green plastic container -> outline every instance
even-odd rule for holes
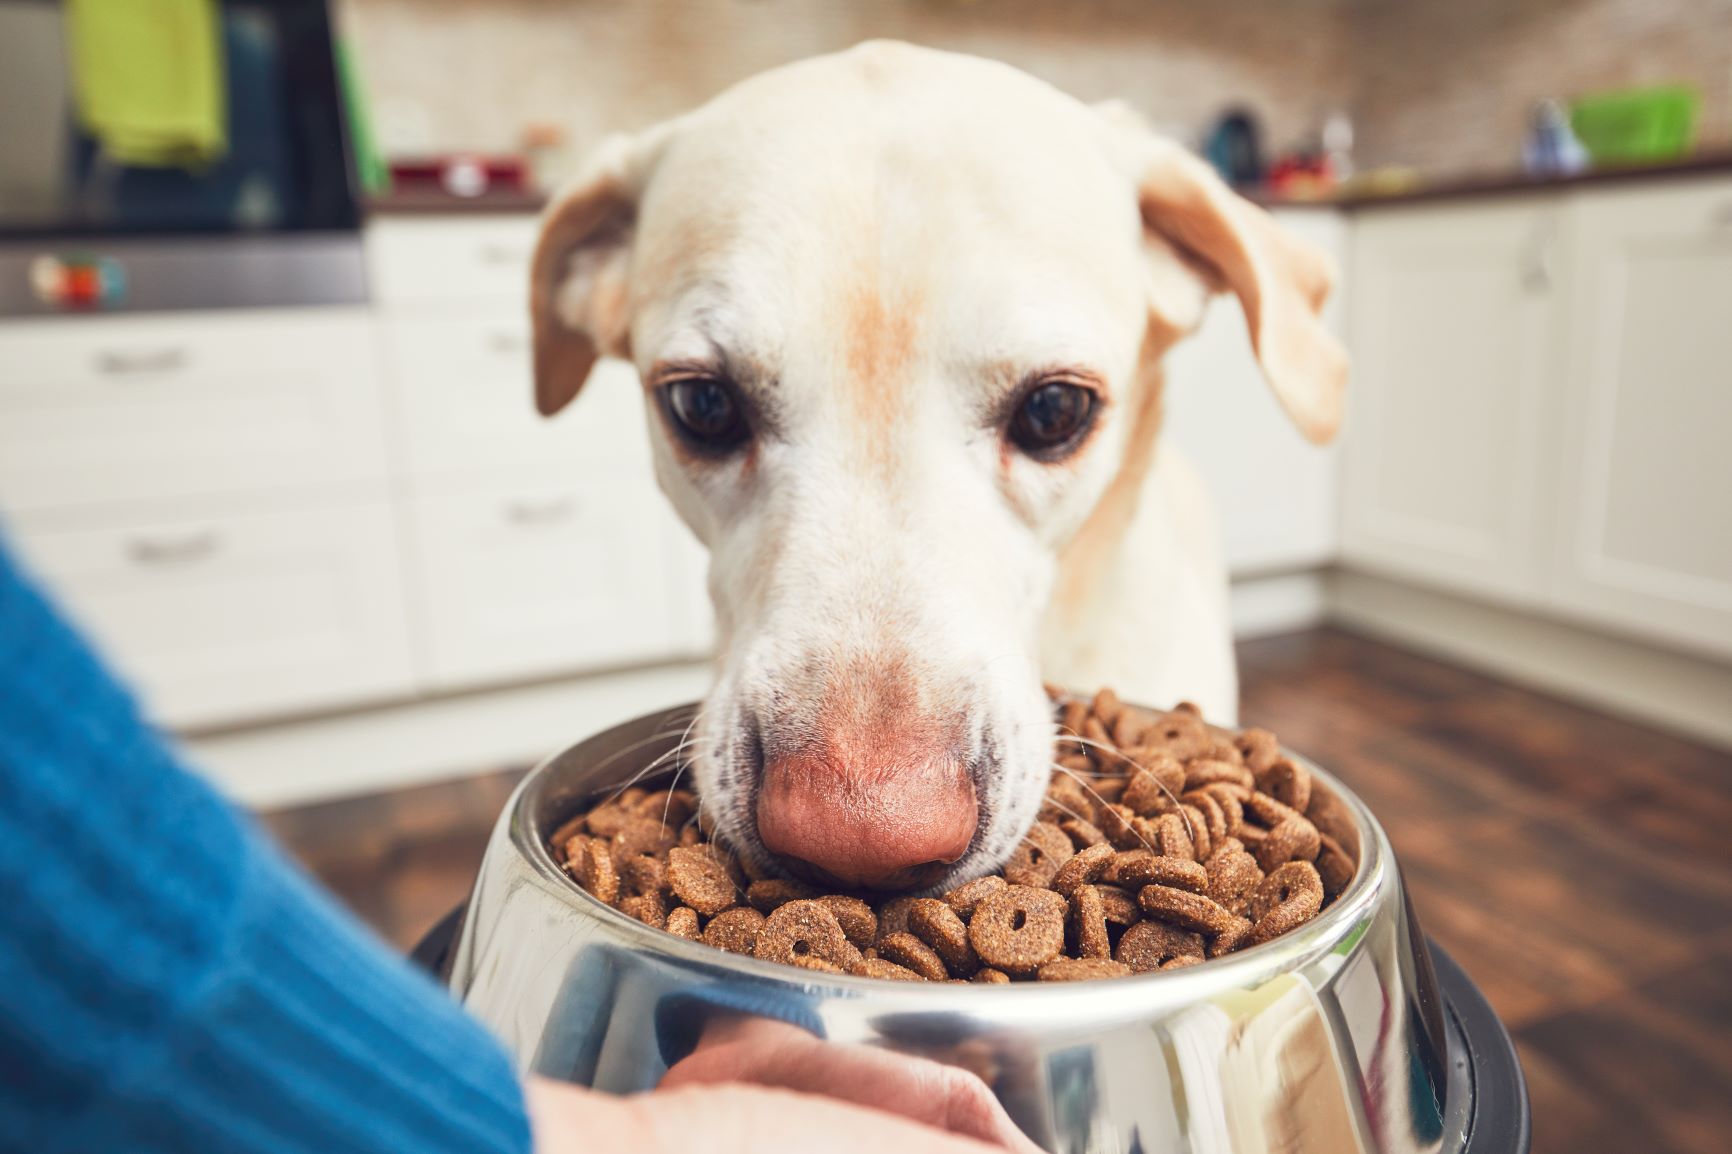
[[[1588,96],[1575,101],[1571,107],[1571,124],[1575,133],[1597,165],[1637,164],[1669,160],[1687,155],[1693,149],[1700,96],[1695,90],[1681,85],[1609,92]]]

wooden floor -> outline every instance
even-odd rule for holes
[[[1527,1073],[1535,1118],[1535,1150],[1543,1154],[1670,1151],[1711,1154],[1732,1150],[1732,757],[1339,631],[1319,630],[1242,645],[1243,722],[1267,727],[1344,778],[1375,809],[1391,834],[1425,928],[1476,978],[1515,1035]],[[488,831],[518,773],[502,772],[477,779],[272,814],[268,823],[320,877],[393,942],[406,947],[466,893]]]

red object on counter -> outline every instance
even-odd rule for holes
[[[518,156],[486,156],[471,154],[456,154],[449,156],[414,158],[392,161],[389,166],[393,189],[400,191],[438,191],[461,198],[477,197],[489,193],[507,192],[524,193],[529,190],[529,174],[527,160]]]

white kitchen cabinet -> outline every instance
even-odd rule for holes
[[[1213,300],[1201,328],[1171,351],[1165,363],[1165,443],[1181,450],[1201,475],[1214,503],[1225,560],[1232,573],[1244,575],[1314,567],[1331,562],[1338,550],[1337,448],[1313,446],[1300,435],[1270,391],[1255,360],[1241,308],[1230,295]],[[1321,209],[1278,210],[1275,217],[1283,226],[1324,249],[1340,263],[1346,262],[1346,225],[1339,213]],[[1344,276],[1326,309],[1325,323],[1340,335],[1350,288]]]
[[[403,696],[414,688],[399,556],[392,518],[384,501],[249,514],[201,513],[189,505],[170,517],[125,516],[67,527],[31,519],[14,526],[32,567],[72,607],[80,624],[141,692],[155,720],[176,727],[205,727]]]
[[[460,482],[504,474],[545,473],[551,480],[627,469],[636,478],[649,470],[644,404],[636,372],[628,365],[613,360],[599,363],[576,403],[554,418],[542,418],[534,408],[529,346],[529,319],[526,308],[490,304],[479,306],[431,306],[395,310],[382,320],[388,359],[392,366],[410,474],[422,481]]]
[[[538,217],[526,214],[505,214],[496,216],[468,215],[459,217],[385,218],[371,222],[366,231],[370,280],[376,301],[387,306],[426,301],[485,300],[501,301],[527,311],[528,272],[539,227]]]
[[[310,485],[330,486],[377,480],[387,472],[377,357],[371,316],[362,309],[64,318],[0,324],[0,505],[15,512],[224,493],[253,493]]]
[[[1569,208],[1572,263],[1568,368],[1571,396],[1558,415],[1564,429],[1558,469],[1559,500],[1551,595],[1559,608],[1617,629],[1721,656],[1732,655],[1732,181],[1714,180],[1579,196]]]
[[[1354,364],[1344,442],[1342,556],[1347,563],[1456,591],[1522,604],[1533,604],[1543,597],[1546,523],[1541,513],[1546,497],[1561,307],[1560,208],[1548,197],[1514,202],[1386,209],[1361,215],[1354,225],[1350,335]]]
[[[423,592],[421,629],[431,685],[447,689],[666,659],[676,652],[677,627],[661,496],[639,482],[624,480],[609,485],[585,484],[437,494],[415,500],[412,513],[417,568]]]

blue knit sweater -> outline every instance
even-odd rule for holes
[[[20,573],[0,545],[0,1151],[254,1152],[525,1152],[531,1145],[518,1082],[499,1046],[446,996],[337,909],[249,821],[183,768],[110,675]]]

